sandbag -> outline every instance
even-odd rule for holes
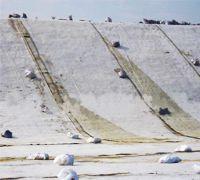
[[[76,180],[78,180],[79,179],[77,173],[76,172],[72,170],[68,170],[67,168],[63,168],[58,174],[57,177],[61,180],[73,180],[71,179]]]
[[[46,153],[33,153],[35,154],[31,154],[25,159],[32,160],[49,160],[49,155]]]
[[[171,155],[168,155],[164,156],[159,159],[159,163],[179,163],[181,160],[178,156],[170,154]]]
[[[74,155],[64,154],[62,154],[58,156],[54,159],[53,163],[54,161],[54,164],[62,165],[66,166],[65,165],[67,166],[68,165],[73,165],[74,163]]]
[[[87,139],[87,142],[90,143],[95,143],[93,144],[101,143],[101,139],[96,137],[91,137]]]
[[[178,147],[173,151],[178,152],[192,152],[192,148],[190,146],[186,145],[182,145]]]
[[[74,133],[69,132],[68,131],[67,136],[73,139],[80,139],[78,134],[74,134]]]

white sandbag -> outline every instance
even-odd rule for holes
[[[54,164],[63,165],[73,165],[74,163],[74,156],[72,155],[66,154],[62,154],[58,156],[54,159],[53,163],[54,161]]]
[[[76,180],[78,180],[79,179],[77,173],[76,172],[72,170],[68,170],[67,168],[63,168],[58,174],[57,177],[61,180],[73,180],[71,179]]]
[[[80,139],[78,134],[74,134],[70,132],[69,133],[68,131],[67,136],[73,139]]]
[[[178,147],[173,151],[178,152],[192,152],[192,148],[190,146],[186,145],[182,145]]]
[[[166,155],[162,157],[159,159],[159,163],[179,163],[181,160],[178,156],[170,154],[171,155]]]
[[[127,78],[127,75],[125,71],[124,70],[120,70],[118,73],[118,76],[121,78]]]
[[[41,112],[48,114],[52,114],[52,113],[49,109],[45,104],[41,104],[41,106],[40,104]]]
[[[106,23],[107,22],[112,22],[112,18],[111,17],[107,17]]]
[[[48,107],[43,104],[41,104],[40,107],[41,107],[41,111],[45,113],[49,111]]]
[[[199,66],[200,64],[200,62],[198,58],[196,59],[191,59],[191,61],[195,66]]]
[[[35,154],[31,154],[25,159],[32,160],[48,160],[49,159],[49,155],[46,153],[33,153]]]
[[[193,167],[194,171],[198,174],[200,174],[200,164],[194,164]]]
[[[33,70],[27,69],[25,71],[25,76],[31,79],[37,78],[36,77],[36,76]]]
[[[93,144],[101,143],[101,139],[96,137],[91,137],[87,139],[87,142],[90,143],[95,143]]]
[[[112,43],[112,46],[118,48],[116,47],[120,47],[120,42],[118,41],[116,41]]]

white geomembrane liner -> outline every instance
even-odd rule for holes
[[[31,35],[40,53],[48,57],[44,62],[52,77],[59,77],[57,82],[61,83],[69,96],[77,101],[84,107],[101,117],[129,133],[142,137],[159,138],[171,138],[176,136],[165,127],[158,117],[153,114],[138,95],[137,91],[129,81],[120,79],[118,74],[113,73],[113,69],[120,68],[118,63],[97,34],[93,27],[88,23],[83,23],[85,24],[74,22],[55,22],[57,26],[53,26],[51,22],[29,21],[31,22],[23,22]],[[103,138],[110,132],[108,130],[105,136],[101,136],[101,133],[89,132],[93,135]],[[90,128],[87,124],[85,131]],[[148,131],[144,130],[148,124]],[[46,29],[48,29],[48,33],[46,33]],[[160,128],[160,132],[156,130]]]
[[[200,174],[200,164],[194,164],[193,167],[194,171],[198,174]]]

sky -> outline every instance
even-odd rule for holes
[[[17,13],[21,14],[24,12],[31,18],[39,17],[37,19],[51,19],[51,16],[55,16],[57,18],[65,18],[72,14],[75,20],[83,19],[87,20],[91,20],[94,22],[101,22],[105,20],[107,16],[112,17],[114,22],[136,22],[140,21],[144,18],[156,19],[163,20],[168,20],[175,19],[179,21],[189,21],[193,23],[200,23],[200,0],[0,0],[0,18],[7,18],[9,13]]]

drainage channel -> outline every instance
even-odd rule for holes
[[[164,122],[168,129],[169,129],[175,134],[191,138],[200,139],[200,123],[195,119],[181,109],[164,91],[141,70],[138,67],[129,57],[125,58],[116,48],[112,47],[112,45],[107,38],[103,36],[93,23],[90,23],[95,30],[99,35],[102,40],[105,44],[110,52],[114,57],[118,63],[120,67],[126,71],[132,84],[137,89],[138,93],[144,102],[152,111],[158,118]],[[168,107],[172,110],[172,114],[167,116],[163,116],[159,115],[159,107]],[[151,101],[148,100],[148,97],[152,97]]]
[[[76,128],[83,136],[88,137],[92,137],[92,134],[98,134],[103,140],[114,143],[121,144],[127,143],[148,142],[172,142],[168,139],[164,139],[150,138],[140,137],[131,133],[126,132],[126,131],[98,115],[82,106],[73,98],[69,97],[68,92],[64,89],[60,89],[58,85],[54,81],[47,68],[46,67],[44,62],[30,34],[26,28],[20,20],[11,20],[15,30],[16,28],[18,32],[22,37],[28,50],[38,69],[40,73],[43,78],[56,102],[61,110],[65,112],[66,116],[70,119]]]

